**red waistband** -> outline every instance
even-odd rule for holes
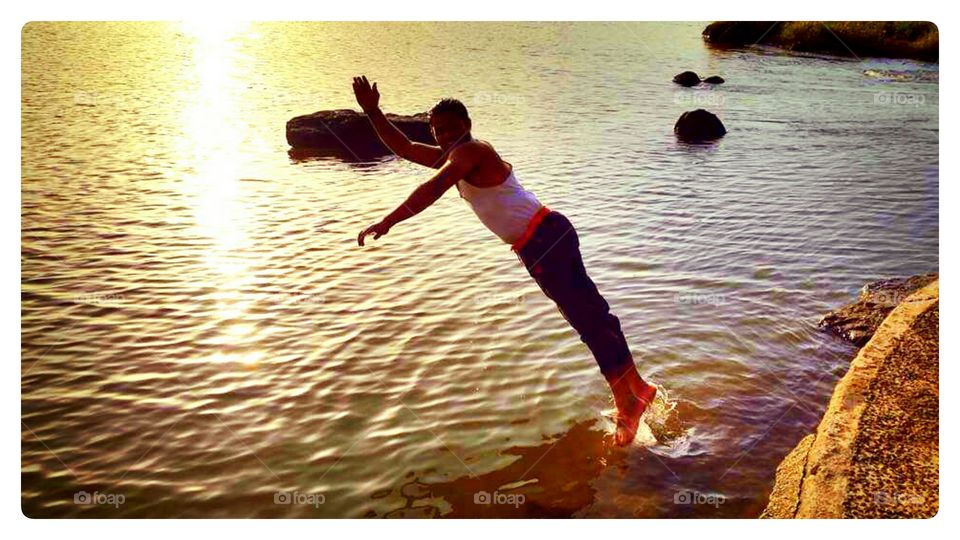
[[[519,239],[511,245],[511,249],[517,253],[521,250],[526,243],[530,240],[539,224],[550,211],[546,206],[542,206],[533,216],[528,223],[526,229]]]

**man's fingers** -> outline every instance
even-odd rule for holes
[[[364,240],[366,236],[370,235],[374,235],[374,239],[378,239],[381,235],[379,232],[375,231],[375,226],[370,226],[362,231],[358,237],[358,242],[359,246],[364,246]]]
[[[382,230],[380,224],[376,224],[366,228],[358,236],[358,243],[360,246],[364,246],[364,238],[368,235],[373,235],[373,239],[375,240],[386,234],[387,231]]]

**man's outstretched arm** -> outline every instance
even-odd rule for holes
[[[446,191],[459,180],[464,178],[471,168],[469,160],[462,158],[448,160],[431,179],[417,187],[405,201],[381,221],[363,230],[358,237],[358,244],[363,247],[365,235],[373,234],[375,239],[387,234],[394,225],[418,214],[438,200],[442,195]]]
[[[411,141],[402,131],[389,121],[379,107],[379,94],[376,83],[371,87],[365,76],[353,78],[353,87],[358,103],[369,118],[377,135],[386,146],[397,155],[410,161],[433,168],[440,168],[443,153],[440,147],[423,144]]]

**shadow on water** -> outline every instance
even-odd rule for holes
[[[395,159],[396,155],[379,152],[365,152],[361,150],[346,150],[342,148],[289,148],[288,155],[292,164],[301,164],[316,161],[334,161],[344,163],[357,168],[370,168],[390,160]]]
[[[477,476],[468,475],[446,482],[427,484],[416,480],[401,487],[400,492],[407,502],[404,507],[390,511],[383,517],[417,517],[438,516],[454,518],[496,518],[569,517],[594,501],[596,492],[591,483],[606,467],[621,462],[626,454],[614,447],[609,437],[604,432],[594,429],[598,419],[590,419],[576,424],[559,438],[531,447],[512,447],[502,453],[519,457],[507,467]]]
[[[664,400],[665,391],[661,387],[658,398],[645,416],[635,443],[624,449],[616,446],[611,436],[614,429],[612,417],[615,410],[604,411],[603,418],[593,418],[576,423],[563,435],[535,446],[515,446],[503,451],[503,455],[518,456],[513,462],[500,469],[480,475],[466,475],[447,482],[422,482],[416,478],[400,487],[399,494],[405,501],[404,506],[387,512],[383,517],[516,518],[551,518],[572,517],[593,505],[598,499],[598,493],[611,479],[619,484],[632,475],[627,469],[649,472],[640,474],[640,478],[657,477],[659,465],[651,462],[651,446],[670,445],[684,435],[685,430],[675,409],[676,403]],[[395,493],[379,493],[375,498],[387,497]]]
[[[515,518],[619,517],[726,518],[757,517],[766,498],[743,497],[732,490],[726,496],[707,485],[697,486],[720,473],[703,462],[701,451],[690,447],[698,445],[690,425],[680,417],[697,418],[696,408],[682,400],[671,400],[659,385],[660,394],[645,416],[635,443],[624,449],[616,447],[610,435],[613,431],[612,410],[604,411],[601,419],[594,418],[577,423],[560,437],[535,446],[509,448],[504,454],[518,457],[506,467],[477,476],[467,475],[445,482],[423,482],[411,475],[412,480],[400,487],[399,494],[404,506],[386,512],[382,517]],[[687,489],[679,489],[674,483],[681,478],[691,484]],[[397,495],[384,492],[376,498]],[[689,501],[684,498],[704,498]]]

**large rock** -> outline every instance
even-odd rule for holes
[[[781,23],[768,21],[745,21],[741,22],[723,21],[710,23],[703,31],[702,35],[705,40],[713,44],[732,46],[747,46],[760,43],[766,43],[765,38],[773,34],[779,33]]]
[[[689,111],[682,114],[674,126],[674,132],[681,141],[695,143],[712,141],[721,138],[726,132],[725,127],[717,116],[703,109],[698,109],[693,111]]]
[[[334,151],[359,157],[390,154],[390,150],[379,139],[366,115],[349,109],[319,111],[311,114],[294,117],[286,123],[286,137],[289,145],[300,152],[311,150],[326,151]],[[421,113],[410,116],[389,113],[385,116],[409,138],[414,141],[435,145],[436,143],[430,131],[428,113]]]
[[[691,87],[700,84],[701,80],[698,74],[692,71],[685,71],[673,77],[673,82],[682,86]]]
[[[935,280],[905,298],[888,313],[867,343],[860,349],[834,390],[827,410],[813,434],[804,438],[779,466],[768,506],[760,517],[769,518],[930,518],[938,513],[939,501],[939,281]]]
[[[867,284],[861,290],[857,301],[829,313],[820,320],[819,326],[840,335],[860,347],[866,344],[886,317],[898,304],[917,290],[938,279],[938,272],[906,278],[887,279]]]
[[[690,71],[685,71],[674,76],[673,82],[682,86],[689,87],[697,86],[701,83],[712,84],[712,85],[721,84],[725,82],[723,78],[717,75],[711,76],[701,80],[700,76],[696,72]]]

